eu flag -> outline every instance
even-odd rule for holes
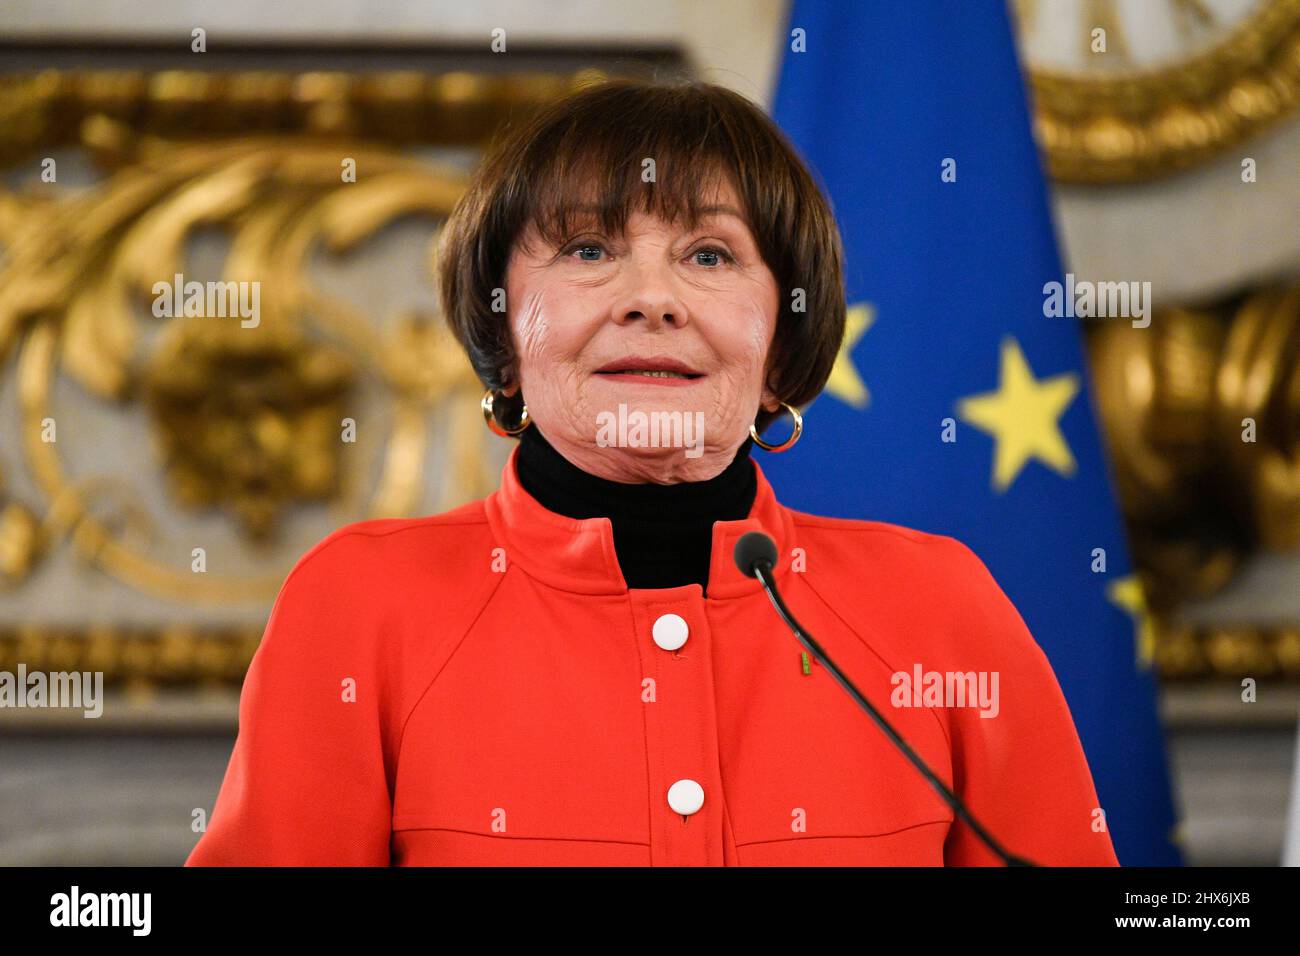
[[[763,456],[763,467],[786,504],[813,513],[887,521],[959,538],[983,559],[1049,657],[1067,699],[1086,752],[1117,855],[1124,865],[1178,865],[1173,809],[1152,671],[1150,628],[1132,568],[1099,433],[1077,319],[1045,316],[1045,284],[1064,282],[1007,11],[1000,2],[793,2],[773,115],[821,179],[835,209],[845,244],[849,320],[846,338],[828,387],[806,412],[806,432],[792,453]],[[787,434],[777,422],[767,438],[778,442]]]

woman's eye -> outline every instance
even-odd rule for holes
[[[734,261],[733,257],[729,255],[726,251],[716,247],[706,247],[697,250],[691,255],[694,257],[707,257],[704,261],[697,260],[700,264],[710,268],[714,268],[721,264]]]
[[[568,248],[567,254],[571,256],[577,253],[580,260],[591,262],[599,261],[599,254],[605,250],[601,245],[587,241],[575,243]],[[595,256],[591,257],[584,255],[587,253],[595,253]]]
[[[703,247],[689,254],[697,263],[709,269],[714,269],[723,264],[729,264],[736,261],[727,251],[718,247]],[[566,255],[570,257],[576,256],[580,261],[593,262],[601,261],[601,254],[608,254],[604,246],[599,243],[590,241],[577,241],[566,247]]]

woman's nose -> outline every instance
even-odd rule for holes
[[[653,308],[644,309],[630,309],[622,317],[622,321],[627,322],[643,319],[651,326],[661,324],[672,326],[683,324],[679,319],[680,312],[664,311]]]
[[[616,307],[615,317],[621,324],[644,319],[650,326],[668,325],[681,327],[688,321],[687,309],[673,286],[674,279],[668,265],[648,265],[643,263],[629,265],[624,281],[624,290]]]

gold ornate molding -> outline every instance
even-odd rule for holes
[[[1230,581],[1246,554],[1259,549],[1288,553],[1300,547],[1300,285],[1266,288],[1212,310],[1157,310],[1148,329],[1097,321],[1088,327],[1089,364],[1118,492],[1127,520],[1134,559],[1150,606],[1159,615],[1172,618],[1184,603],[1213,595]]]
[[[15,673],[21,662],[29,672],[102,672],[106,686],[145,690],[167,687],[239,687],[262,635],[262,627],[204,628],[181,624],[162,628],[127,628],[106,624],[85,629],[48,627],[36,625],[0,629],[0,671]]]
[[[263,603],[273,597],[289,565],[256,576],[203,573],[158,558],[149,508],[106,474],[75,474],[49,433],[56,384],[64,379],[90,401],[147,408],[172,495],[190,509],[226,509],[252,541],[272,536],[280,511],[296,501],[330,503],[336,522],[413,513],[428,455],[426,422],[441,409],[451,421],[440,507],[490,491],[481,430],[456,423],[474,422],[479,384],[439,317],[413,312],[379,325],[363,306],[322,290],[307,277],[312,256],[347,254],[400,217],[445,218],[464,186],[465,173],[406,153],[409,145],[477,145],[508,119],[603,75],[595,70],[569,76],[311,72],[73,71],[0,77],[0,163],[35,162],[57,147],[81,145],[110,175],[86,189],[53,185],[19,194],[0,189],[0,362],[15,359],[25,463],[44,501],[18,500],[0,472],[0,588],[15,588],[66,538],[80,557],[137,590],[188,604]],[[216,227],[230,238],[221,282],[256,286],[262,293],[256,329],[227,318],[149,314],[158,284],[186,272],[186,245],[197,230]],[[344,461],[339,431],[357,380],[378,381],[389,400],[389,435],[378,461]],[[350,179],[340,173],[346,162],[359,172]]]
[[[46,499],[45,539],[25,537],[32,551],[66,531],[82,555],[131,586],[180,601],[243,602],[273,597],[283,570],[254,578],[193,572],[156,559],[152,541],[131,543],[127,527],[115,528],[99,514],[84,481],[71,474],[48,430],[57,423],[52,389],[62,375],[93,399],[148,406],[165,473],[180,502],[195,508],[226,505],[256,540],[268,536],[278,509],[296,501],[341,499],[339,513],[359,517],[409,513],[424,466],[422,415],[445,398],[467,402],[478,385],[447,336],[437,337],[416,317],[388,332],[359,310],[318,291],[307,279],[307,263],[320,248],[336,253],[356,247],[393,218],[406,215],[446,216],[463,186],[459,174],[352,142],[305,143],[289,137],[255,137],[213,144],[149,143],[109,181],[65,202],[45,203],[7,247],[7,266],[0,274],[0,358],[15,349],[25,458]],[[258,328],[244,328],[237,317],[189,316],[149,317],[144,309],[157,283],[186,272],[185,239],[200,225],[224,225],[231,237],[223,280],[255,284],[263,291]],[[369,503],[342,492],[340,429],[349,385],[362,372],[380,379],[395,403],[393,443],[416,451],[390,460]],[[408,363],[414,335],[443,355],[413,380]],[[340,180],[340,158],[353,159],[366,173],[358,183]],[[458,449],[459,474],[476,474],[470,460],[482,450],[471,443]],[[34,553],[9,564],[30,568]],[[131,501],[128,510],[146,514],[144,502]],[[149,325],[162,326],[150,343]]]
[[[1219,627],[1198,627],[1190,625],[1174,625],[1157,622],[1155,662],[1163,679],[1177,681],[1212,678],[1239,681],[1245,678],[1300,681],[1300,627],[1233,626]]]
[[[1249,18],[1224,42],[1173,66],[1113,76],[1073,74],[1030,66],[1029,77],[1035,104],[1035,130],[1054,177],[1066,182],[1103,183],[1144,179],[1199,163],[1279,120],[1300,102],[1300,0],[1273,0]]]
[[[75,69],[0,77],[0,166],[8,166],[38,149],[97,139],[95,127],[105,120],[119,122],[136,136],[236,136],[283,131],[304,135],[338,135],[391,145],[477,145],[485,142],[512,116],[527,114],[569,91],[607,76],[603,70],[584,70],[572,74],[518,73],[495,75],[466,72],[447,73],[307,71],[93,70]]]

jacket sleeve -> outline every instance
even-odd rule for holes
[[[367,628],[365,595],[348,584],[358,578],[357,569],[347,567],[347,549],[335,533],[303,556],[282,587],[244,681],[239,704],[239,728],[233,751],[206,829],[186,861],[186,866],[389,866],[391,805],[382,747],[377,666]]]
[[[979,558],[963,544],[952,539],[963,554],[957,559],[961,580],[955,587],[964,599],[958,603],[974,661],[998,675],[997,712],[983,717],[979,707],[962,707],[951,709],[954,788],[973,815],[1005,850],[1041,866],[1118,866],[1118,862],[1083,749],[1065,699],[1049,661],[1029,631],[1023,619]],[[1002,865],[1000,861],[964,822],[955,819],[945,846],[945,865]]]

